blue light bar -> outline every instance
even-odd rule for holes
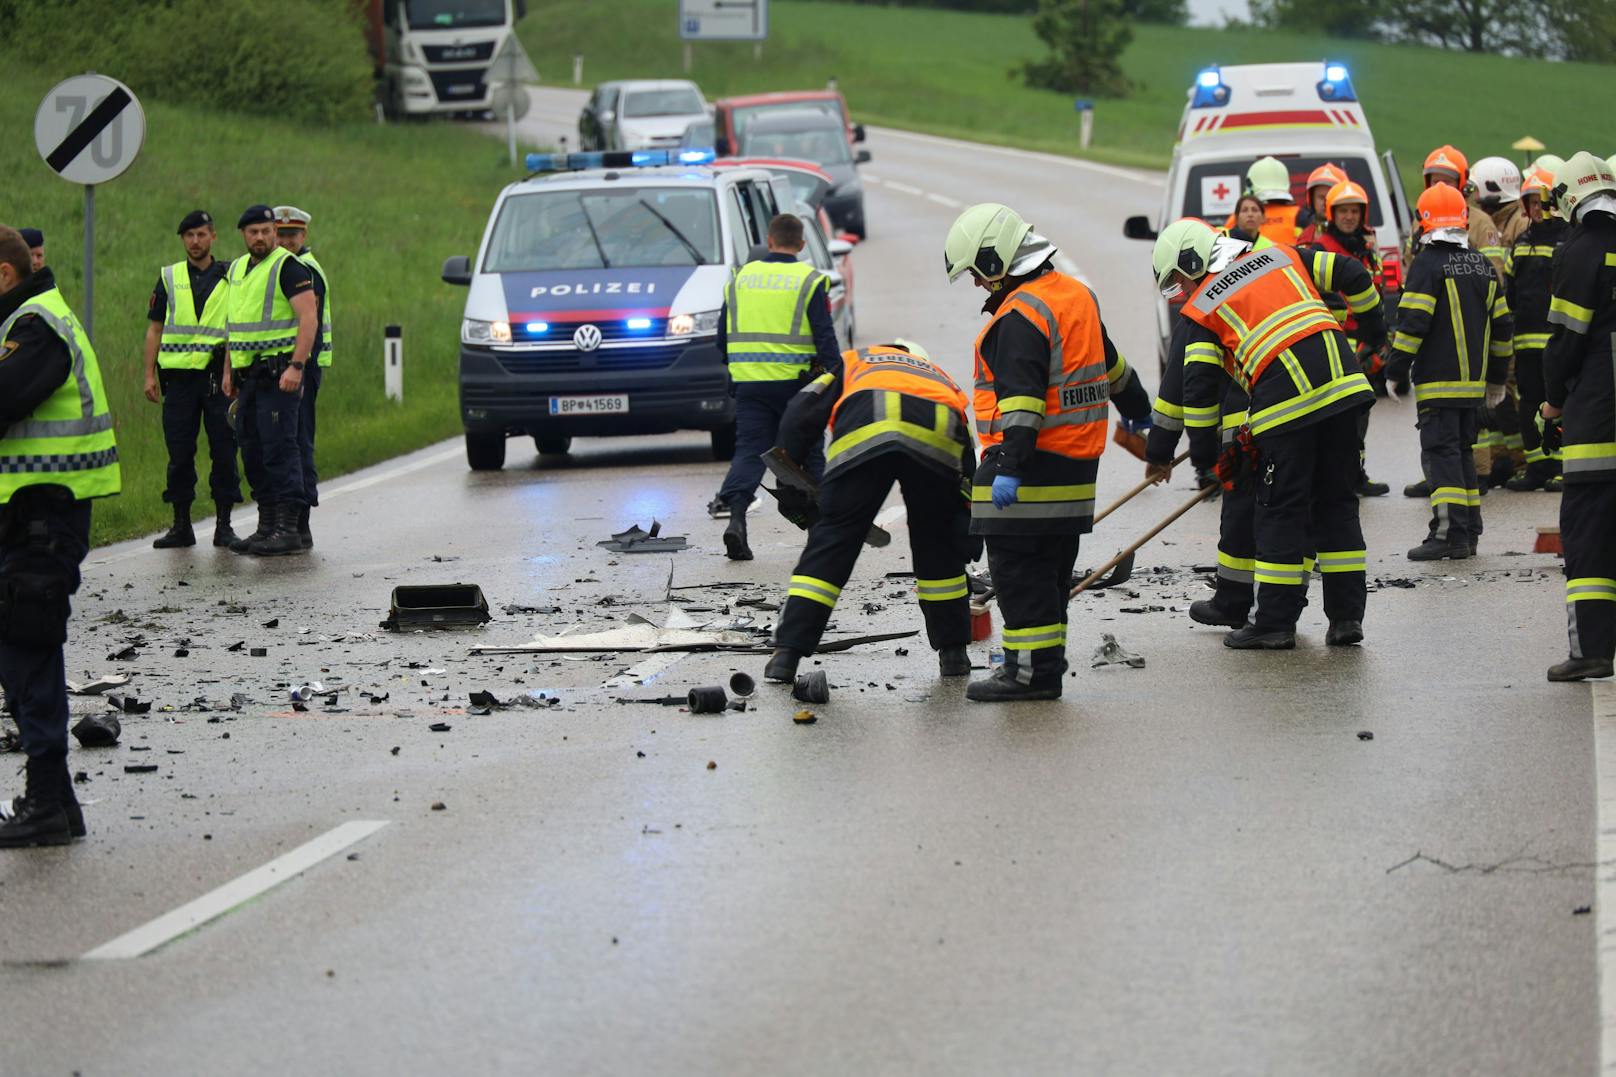
[[[1196,78],[1191,101],[1191,108],[1221,107],[1228,104],[1230,96],[1230,88],[1222,82],[1220,68],[1213,66],[1201,71]]]
[[[1326,61],[1324,65],[1324,79],[1317,84],[1317,91],[1321,100],[1328,102],[1357,102],[1357,96],[1351,81],[1348,69],[1344,64]]]
[[[1338,64],[1332,64],[1326,66],[1325,77],[1326,81],[1335,82],[1345,81],[1348,77],[1347,69],[1343,66]]]
[[[652,319],[645,317],[636,317],[625,320],[625,325],[627,329],[637,331],[650,329],[652,326]]]
[[[527,322],[525,328],[528,332],[538,334],[547,332],[549,328],[548,323],[540,321]]]
[[[703,149],[687,149],[679,151],[678,160],[680,164],[688,165],[709,164],[716,159],[716,151],[710,148]]]
[[[531,172],[562,172],[595,169],[609,169],[701,164],[710,163],[716,157],[712,149],[692,149],[688,150],[650,150],[578,152],[563,154],[528,154],[524,161]]]
[[[1200,73],[1197,80],[1199,85],[1203,87],[1210,88],[1217,86],[1220,81],[1220,76],[1217,69],[1208,69]]]

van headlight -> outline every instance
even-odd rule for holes
[[[675,315],[668,322],[668,336],[706,336],[716,334],[720,313],[719,309],[700,313]]]
[[[461,339],[464,344],[504,344],[513,341],[509,323],[502,321],[485,321],[467,318],[463,320]]]

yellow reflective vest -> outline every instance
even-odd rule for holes
[[[201,317],[197,317],[187,261],[182,261],[162,268],[161,277],[167,297],[167,305],[158,352],[158,365],[166,369],[204,370],[210,363],[212,349],[226,343],[227,329],[228,280],[220,280],[209,293]]]
[[[312,251],[305,250],[296,257],[319,276],[324,286],[322,313],[317,342],[317,365],[328,368],[332,362],[331,332],[333,316],[330,284],[328,276]]]
[[[810,265],[801,262],[753,261],[741,267],[732,277],[726,293],[727,319],[725,341],[730,376],[734,382],[793,382],[809,370],[816,351],[808,318],[808,303],[816,290],[825,286],[825,277]]]
[[[282,248],[277,248],[256,265],[252,265],[250,255],[243,255],[232,261],[227,279],[228,292],[227,317],[228,344],[231,366],[236,369],[248,367],[256,360],[276,358],[293,352],[299,319],[279,285],[281,263],[292,255]]]

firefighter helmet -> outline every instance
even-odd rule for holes
[[[1266,156],[1254,162],[1247,171],[1248,190],[1264,203],[1275,202],[1294,202],[1291,190],[1291,178],[1288,168],[1273,156]]]
[[[1526,171],[1531,172],[1539,170],[1546,171],[1551,178],[1559,167],[1564,164],[1564,158],[1548,153],[1544,153],[1534,160]]]
[[[1333,221],[1337,207],[1347,205],[1362,205],[1367,211],[1368,201],[1366,193],[1362,187],[1350,181],[1343,181],[1333,185],[1327,195],[1326,203],[1328,216]]]
[[[1506,158],[1493,156],[1480,159],[1471,167],[1470,178],[1477,191],[1477,196],[1483,207],[1490,211],[1502,205],[1519,201],[1522,178],[1517,166]]]
[[[1579,208],[1589,199],[1601,194],[1616,195],[1616,169],[1586,150],[1573,155],[1556,173],[1553,193],[1557,200],[1557,207],[1561,215],[1574,222]]]
[[[969,270],[988,283],[1000,281],[1009,273],[1023,242],[1033,229],[1014,209],[999,203],[981,203],[969,207],[956,218],[945,240],[945,270],[950,281],[956,280]]]
[[[902,338],[894,338],[890,346],[900,349],[930,362],[929,352],[921,345],[913,341]]]
[[[1156,239],[1152,255],[1152,267],[1159,289],[1165,294],[1174,293],[1176,286],[1172,281],[1173,271],[1179,271],[1193,281],[1205,275],[1211,260],[1216,234],[1204,221],[1196,218],[1183,218],[1167,226]]]
[[[1468,172],[1468,160],[1461,152],[1451,145],[1444,145],[1432,151],[1425,160],[1423,171],[1427,187],[1434,182],[1445,182],[1458,189],[1465,183]]]
[[[1444,182],[1435,184],[1422,193],[1416,204],[1417,215],[1421,230],[1426,233],[1445,228],[1466,228],[1468,220],[1468,206],[1464,197],[1455,187]]]
[[[1327,162],[1315,169],[1309,174],[1306,186],[1309,194],[1318,187],[1332,188],[1338,184],[1347,181],[1348,177],[1340,167]]]

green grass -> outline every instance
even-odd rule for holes
[[[1166,167],[1188,84],[1204,65],[1322,59],[1347,61],[1379,143],[1396,151],[1405,177],[1415,177],[1429,148],[1450,141],[1472,157],[1510,153],[1509,143],[1528,133],[1564,156],[1590,142],[1616,138],[1594,105],[1616,95],[1616,68],[1470,55],[1415,47],[1338,42],[1320,35],[1141,26],[1123,60],[1138,89],[1126,100],[1098,102],[1091,158],[1125,164]],[[1026,88],[1007,72],[1044,51],[1027,18],[799,0],[776,0],[771,6],[771,35],[759,62],[747,43],[703,43],[696,46],[693,76],[710,98],[764,90],[820,87],[834,74],[856,118],[872,123],[1077,155],[1077,121],[1069,96]],[[683,73],[673,0],[618,0],[582,5],[570,0],[537,0],[522,28],[523,41],[541,72],[555,82],[570,76],[572,54],[584,53],[586,85],[623,77],[678,77]],[[1587,101],[1587,108],[1550,106],[1564,101]],[[1603,156],[1616,148],[1592,146]]]
[[[207,208],[218,220],[217,257],[233,257],[243,250],[234,221],[248,204],[292,202],[312,213],[311,243],[331,277],[335,362],[321,390],[319,460],[324,480],[457,433],[457,340],[465,292],[437,279],[444,256],[474,252],[495,194],[511,178],[501,142],[450,124],[311,126],[147,102],[148,135],[139,159],[122,177],[96,189],[95,343],[110,397],[123,465],[124,494],[96,505],[94,539],[99,544],[158,529],[169,517],[161,498],[167,465],[158,407],[142,396],[142,355],[147,303],[161,265],[185,258],[174,227],[190,208]],[[82,188],[58,179],[34,153],[30,136],[35,105],[56,80],[73,71],[7,65],[8,92],[0,99],[0,129],[18,134],[0,218],[9,225],[40,227],[47,235],[47,257],[71,306],[82,300]],[[405,343],[405,397],[402,406],[384,399],[381,357],[383,325],[402,324]],[[200,440],[198,516],[209,514],[205,439]]]

